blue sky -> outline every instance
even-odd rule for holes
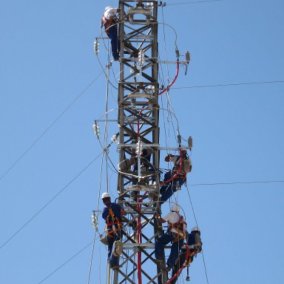
[[[283,215],[284,194],[283,187],[284,149],[283,123],[284,119],[283,37],[284,29],[284,1],[230,1],[194,2],[169,0],[165,9],[159,11],[159,43],[162,57],[171,60],[175,58],[172,29],[165,26],[166,45],[163,33],[163,21],[175,28],[178,36],[177,41],[181,54],[188,50],[192,53],[188,74],[181,73],[170,94],[172,105],[179,122],[181,132],[184,137],[193,136],[194,146],[192,153],[193,170],[188,179],[188,185],[198,223],[202,231],[205,261],[209,283],[227,284],[284,283],[282,274],[284,246]],[[1,151],[0,174],[0,282],[7,284],[70,283],[88,283],[92,246],[88,246],[94,237],[90,216],[93,209],[102,209],[102,204],[98,204],[98,191],[106,189],[106,169],[103,163],[103,174],[100,176],[101,156],[89,165],[102,151],[92,131],[93,120],[104,116],[106,83],[93,49],[94,38],[100,35],[100,16],[106,5],[117,5],[116,1],[87,1],[83,2],[57,1],[16,1],[1,2],[0,20],[1,38],[0,91]],[[96,242],[90,283],[105,283],[106,249]],[[191,283],[207,283],[203,261],[200,255],[191,266]],[[185,187],[175,196],[186,213],[190,227],[196,225]],[[116,175],[108,169],[109,192],[116,194]],[[110,89],[110,108],[116,108],[116,89]],[[106,64],[106,52],[101,44],[99,57]],[[116,163],[118,153],[113,145],[109,153]],[[175,66],[169,65],[169,79],[174,76]],[[114,122],[110,127],[109,136],[118,130]],[[112,74],[117,74],[118,63],[114,63]],[[163,66],[164,79],[167,80],[167,68]],[[117,117],[115,109],[109,117]],[[164,125],[161,112],[161,132]],[[167,141],[174,146],[174,138]],[[166,106],[166,97],[162,97],[163,103]],[[100,221],[100,231],[104,227]],[[166,122],[168,113],[164,112]]]

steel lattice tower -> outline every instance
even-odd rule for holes
[[[158,200],[159,186],[159,110],[158,95],[159,91],[158,74],[158,23],[157,19],[158,1],[150,0],[139,1],[129,0],[119,0],[119,7],[120,74],[120,79],[118,89],[118,95],[119,153],[120,170],[118,176],[118,184],[119,202],[125,209],[130,225],[124,227],[122,240],[123,246],[119,269],[113,271],[113,284],[124,283],[138,284],[147,283],[165,283],[168,275],[160,269],[161,265],[156,263],[155,256],[155,240],[162,228],[155,218],[155,213],[160,211]]]

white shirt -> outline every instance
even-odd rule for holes
[[[117,8],[111,8],[107,9],[104,13],[104,15],[105,19],[109,20],[116,15],[117,11]]]
[[[180,215],[176,212],[170,212],[164,217],[162,218],[168,222],[168,223],[173,224],[177,223],[179,221],[180,217]],[[171,228],[171,232],[177,233],[177,230],[175,228]]]

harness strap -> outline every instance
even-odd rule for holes
[[[113,208],[109,208],[109,213],[106,219],[106,230],[108,234],[109,235],[113,235],[117,234],[117,232],[121,230],[122,226],[122,224],[119,218],[116,216],[115,215],[112,209]]]

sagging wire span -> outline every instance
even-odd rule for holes
[[[180,56],[179,50],[177,48],[176,51],[176,58],[177,56],[176,63],[176,73],[174,78],[171,83],[158,94],[158,95],[162,95],[164,93],[169,91],[172,86],[173,86],[177,79],[179,75],[180,65],[180,64],[184,64],[186,68],[185,71],[185,75],[187,74],[189,61],[190,61],[190,53],[187,51],[185,54],[185,58],[186,60],[182,62],[179,60]]]
[[[174,45],[175,45],[175,49],[178,50],[177,39],[178,38],[177,33],[175,28],[169,24],[162,22],[158,22],[159,26],[160,25],[168,26],[171,30],[172,28],[173,33],[174,31],[175,36]]]
[[[113,144],[117,143],[119,135],[119,132],[118,132],[111,137],[111,141],[105,148],[100,138],[100,127],[97,121],[98,120],[95,120],[92,126],[94,133],[96,136],[98,140],[100,147],[101,148],[103,153],[106,155],[107,163],[109,163],[111,164],[111,167],[109,164],[107,165],[111,168],[112,167],[115,170],[112,172],[118,173],[118,171],[116,167],[110,157],[108,151],[110,150],[108,150],[112,145]],[[111,111],[113,111],[112,109]]]
[[[177,133],[180,134],[179,128],[179,124],[176,116],[173,110],[168,92],[169,90],[175,82],[178,76],[179,69],[179,65],[178,63],[176,70],[177,70],[176,75],[173,81],[172,80],[172,84],[169,84],[167,88],[165,88],[165,92],[167,93],[167,106],[169,114],[168,119],[172,126],[174,132],[176,131],[172,119],[172,113],[177,122]],[[165,47],[166,53],[166,57],[168,57],[167,50],[167,45],[165,29],[165,25],[163,25],[163,36]],[[165,23],[163,5],[161,5],[162,7],[162,15],[163,23]],[[176,46],[176,51],[177,61],[179,58],[179,54],[177,46],[177,43]],[[168,64],[166,64],[167,70],[168,78],[170,77],[169,72]],[[165,137],[167,134],[166,128],[165,127]],[[161,68],[162,74],[163,76],[163,68]],[[177,39],[177,34],[175,34],[176,36],[176,41]],[[187,64],[186,66],[186,72],[187,70]],[[175,31],[174,27],[173,30]],[[163,92],[162,90],[161,95]],[[164,101],[162,100],[161,100],[162,102]],[[169,119],[170,117],[170,121]]]
[[[108,149],[112,144],[117,142],[118,135],[119,133],[114,134],[111,139],[111,143],[106,146],[108,147],[104,147],[101,141],[100,136],[100,127],[97,120],[95,120],[92,126],[93,130],[93,131],[95,135],[98,140],[100,147],[103,153],[106,154],[107,162],[111,162],[110,163],[114,169],[114,173],[115,171],[117,174],[117,170],[113,163],[108,154]]]
[[[106,38],[103,35],[103,30],[101,27],[101,37],[103,44],[104,47],[106,52],[109,52],[109,49],[106,44],[105,41]],[[123,72],[121,71],[120,70],[117,74],[117,75],[113,72],[113,68],[112,70],[113,76],[116,83],[118,83],[118,80],[115,78]],[[115,25],[117,25],[122,22],[117,22],[119,23],[113,24],[113,25],[108,28],[110,28]],[[96,46],[96,41],[98,41],[98,38],[96,38],[95,44]],[[97,56],[99,55],[97,54],[96,54]],[[115,89],[117,89],[116,86]],[[99,44],[98,45],[99,47]]]
[[[99,64],[103,73],[104,73],[105,77],[112,87],[117,90],[118,88],[113,84],[109,78],[109,77],[106,71],[105,70],[106,67],[106,69],[110,69],[112,65],[112,64],[109,59],[109,62],[104,68],[99,56],[99,40],[97,36],[94,43],[94,51],[97,58]],[[107,51],[110,50],[106,47],[105,47]]]
[[[176,69],[176,73],[174,78],[171,83],[158,94],[159,95],[165,94],[164,93],[169,91],[172,86],[173,86],[177,79],[179,74],[179,68],[180,62],[179,64],[179,59],[177,60]]]

